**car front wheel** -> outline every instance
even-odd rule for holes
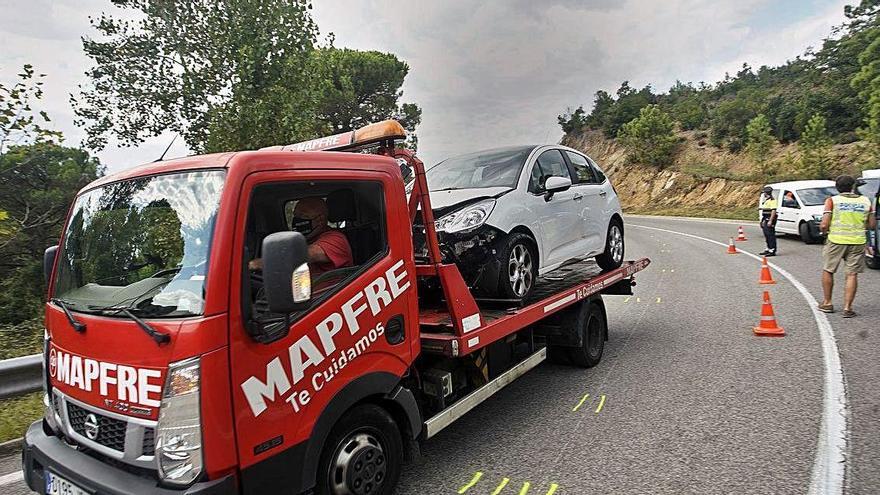
[[[533,241],[529,236],[521,233],[514,233],[508,239],[500,253],[501,269],[499,275],[499,296],[510,299],[525,299],[534,287],[538,271],[538,262]]]
[[[615,269],[622,265],[625,251],[625,244],[622,225],[619,220],[612,220],[607,232],[604,252],[595,258],[599,266],[603,271],[607,271]]]

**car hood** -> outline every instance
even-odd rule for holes
[[[430,196],[432,208],[436,216],[445,214],[465,205],[489,198],[497,198],[513,189],[509,187],[487,187],[483,188],[475,188],[459,189],[444,191],[431,191]]]

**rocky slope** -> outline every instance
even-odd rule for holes
[[[600,163],[611,179],[620,198],[625,212],[736,218],[754,218],[756,203],[762,184],[755,182],[694,174],[679,170],[677,166],[664,169],[628,164],[624,148],[614,141],[606,139],[599,132],[588,132],[580,135],[566,136],[561,144],[583,151]],[[708,164],[713,163],[719,172],[735,168],[730,162],[728,154],[721,152],[722,156],[704,157]],[[678,161],[688,160],[686,155],[693,150],[685,149],[679,155]]]

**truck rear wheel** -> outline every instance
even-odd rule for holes
[[[390,414],[380,407],[370,404],[363,404],[352,409],[341,418],[328,437],[321,455],[316,493],[320,495],[391,495],[399,479],[403,457],[403,446],[399,428]]]
[[[585,304],[583,309],[578,312],[577,329],[582,333],[581,346],[568,349],[572,364],[580,367],[589,368],[598,364],[601,360],[604,350],[605,337],[607,333],[607,322],[604,310],[599,304],[594,302]]]

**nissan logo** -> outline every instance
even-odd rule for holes
[[[84,423],[84,430],[86,437],[92,440],[96,440],[98,436],[99,432],[99,424],[98,419],[95,414],[90,413],[86,417]]]

